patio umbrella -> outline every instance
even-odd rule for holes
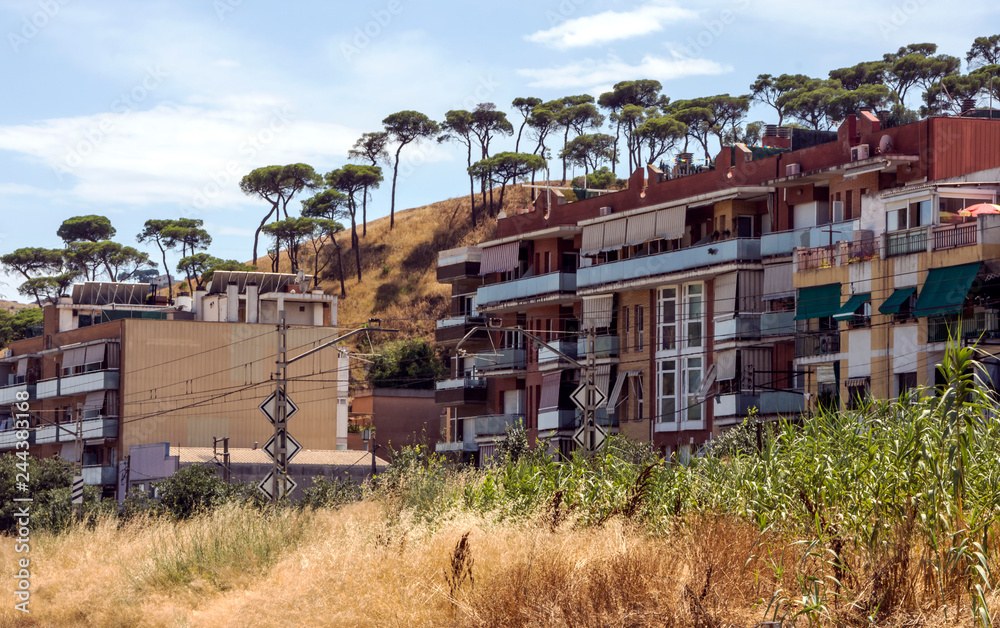
[[[1000,205],[984,203],[979,203],[965,208],[965,209],[959,211],[959,215],[975,217],[984,214],[1000,214]]]

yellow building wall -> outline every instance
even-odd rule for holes
[[[274,391],[273,375],[277,351],[277,331],[273,325],[129,319],[124,324],[121,363],[121,451],[126,452],[130,446],[165,441],[177,446],[212,446],[212,437],[229,437],[230,448],[262,446],[273,436],[273,426],[257,407]],[[328,450],[337,449],[336,416],[337,349],[330,347],[287,367],[289,397],[298,407],[298,412],[289,419],[289,432],[305,449]],[[329,327],[292,327],[287,331],[289,359],[336,336],[337,331]]]

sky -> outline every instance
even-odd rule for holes
[[[209,253],[219,258],[249,260],[255,228],[266,213],[266,204],[241,194],[237,182],[255,167],[304,161],[322,174],[348,163],[347,151],[362,133],[381,130],[383,117],[400,110],[417,110],[440,122],[445,112],[491,101],[507,112],[516,129],[522,120],[509,104],[515,97],[534,96],[547,100],[573,94],[598,95],[620,80],[656,79],[673,100],[721,93],[744,94],[758,74],[801,73],[824,78],[829,70],[873,59],[913,42],[935,42],[942,52],[963,58],[975,37],[1000,33],[1000,4],[969,3],[957,15],[953,3],[931,0],[799,2],[788,0],[705,0],[698,2],[599,0],[541,0],[486,3],[379,0],[363,3],[244,0],[117,1],[89,0],[0,0],[0,203],[0,255],[25,246],[61,247],[56,228],[70,216],[105,214],[119,232],[114,240],[157,254],[134,240],[148,218],[198,218],[214,238]],[[404,209],[462,195],[468,187],[463,146],[428,142],[403,148],[395,206]],[[389,215],[390,171],[369,205],[369,218]],[[0,275],[0,298],[16,298],[21,278]],[[748,119],[775,123],[769,109],[756,107]],[[513,138],[494,143],[492,151],[513,150]]]

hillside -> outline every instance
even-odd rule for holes
[[[468,196],[436,202],[425,206],[397,212],[394,230],[389,230],[389,216],[368,222],[367,235],[361,238],[362,282],[358,282],[354,251],[350,247],[350,227],[336,237],[342,248],[347,297],[338,302],[338,322],[341,327],[357,327],[373,317],[381,318],[384,325],[400,329],[403,336],[432,338],[436,320],[448,314],[450,286],[438,283],[436,276],[438,251],[475,244],[495,237],[495,219],[481,219],[474,229],[469,223],[470,203]],[[528,189],[519,186],[508,187],[504,207],[508,211],[529,203]],[[335,260],[321,275],[320,286],[329,294],[341,294]],[[305,271],[311,274],[313,266],[311,246],[307,244],[302,247],[301,259]],[[265,257],[257,261],[261,271],[271,271],[270,260]],[[280,271],[291,272],[287,256],[282,254]],[[320,255],[336,255],[334,247],[328,245]],[[359,223],[359,238],[362,231]]]

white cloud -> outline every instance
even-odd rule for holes
[[[716,75],[731,71],[731,67],[706,59],[670,59],[648,55],[636,64],[630,64],[617,58],[610,58],[603,60],[586,59],[558,67],[535,69],[518,69],[518,74],[530,79],[529,86],[557,89],[578,88],[590,88],[596,91],[595,87],[611,84],[633,77],[666,81],[695,75]]]
[[[668,24],[697,17],[697,12],[667,4],[658,3],[645,5],[630,11],[607,11],[594,15],[571,19],[549,29],[536,32],[525,37],[529,41],[561,49],[565,49],[598,44],[640,36],[660,31]]]
[[[290,105],[275,98],[246,94],[221,103],[176,104],[162,103],[149,110],[45,120],[37,123],[0,128],[0,148],[38,160],[52,171],[54,179],[73,185],[65,194],[77,203],[137,206],[169,202],[191,207],[200,193],[204,197],[201,209],[248,202],[235,183],[254,167],[276,163],[307,162],[321,168],[321,163],[343,158],[359,132],[339,124],[300,118]],[[12,191],[28,194],[34,190],[20,185]]]

